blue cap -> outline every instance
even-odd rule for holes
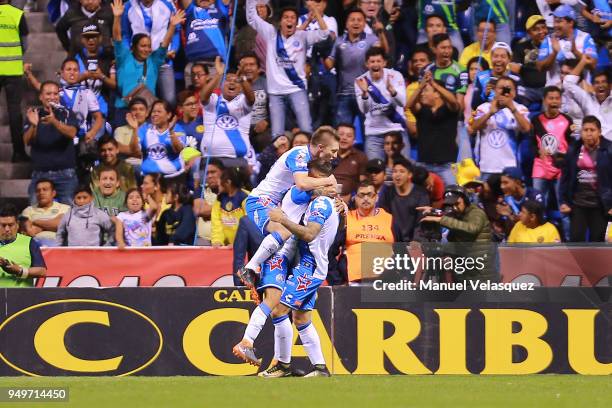
[[[554,12],[553,11],[553,16],[559,18],[568,18],[572,20],[576,20],[576,15],[574,10],[571,6],[564,4],[556,8]]]
[[[505,167],[502,172],[502,176],[504,176],[517,180],[523,180],[523,174],[520,168],[516,167]]]

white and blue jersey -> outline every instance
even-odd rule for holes
[[[143,155],[142,170],[143,174],[160,173],[166,175],[176,174],[184,169],[184,164],[180,154],[175,152],[172,146],[171,138],[168,129],[161,134],[151,123],[145,123],[139,127],[138,132],[139,142]],[[185,145],[185,133],[181,125],[176,123],[174,131],[179,140]]]
[[[315,304],[317,290],[326,278],[328,270],[328,252],[335,239],[340,222],[339,216],[336,211],[333,199],[323,196],[314,199],[309,205],[304,217],[304,224],[316,223],[322,226],[318,235],[309,243],[302,241],[298,241],[299,260],[292,273],[286,280],[280,302],[290,308],[297,310],[312,310]]]
[[[121,23],[123,42],[129,47],[133,36],[140,33],[146,34],[150,36],[152,50],[157,50],[160,46],[166,34],[172,14],[176,13],[176,8],[171,0],[154,0],[150,6],[146,7],[138,0],[131,0],[125,3],[125,7]],[[172,50],[177,51],[180,46],[180,38],[181,26],[177,25],[168,50]]]
[[[559,39],[560,50],[557,55],[555,63],[551,66],[547,72],[547,86],[552,85],[557,85],[561,82],[560,73],[560,63],[568,59],[576,59],[576,57],[572,52],[572,42],[566,39]],[[598,54],[596,45],[591,35],[578,29],[574,29],[573,40],[578,51],[596,59]],[[553,48],[550,36],[546,36],[539,49],[538,60],[543,60],[553,53]]]
[[[248,104],[245,94],[240,94],[230,101],[213,93],[210,97],[208,102],[204,107],[204,132],[201,143],[200,149],[204,156],[236,158],[241,158],[248,154],[250,146],[249,133],[250,129],[252,106]]]
[[[218,55],[224,60],[226,56],[225,34],[227,26],[229,9],[221,0],[217,0],[209,7],[204,9],[197,6],[194,0],[185,11],[186,15],[186,36],[185,53],[188,61],[193,62],[201,60],[212,60]]]

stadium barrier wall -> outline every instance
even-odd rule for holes
[[[37,287],[133,287],[229,286],[233,285],[232,275],[232,250],[206,247],[165,247],[131,248],[121,251],[112,247],[94,248],[73,247],[69,248],[43,248],[43,254],[48,267],[47,278],[37,280]],[[500,247],[502,282],[530,282],[538,286],[552,287],[563,286],[612,286],[612,245],[583,247],[567,246],[541,247]]]
[[[547,373],[612,374],[612,308],[610,288],[540,288],[527,292],[490,291],[486,292],[407,292],[393,299],[370,288],[346,287],[320,288],[313,322],[319,333],[326,360],[333,374],[524,374]],[[257,372],[257,368],[239,361],[231,353],[232,346],[239,341],[254,305],[245,289],[228,288],[89,288],[5,289],[0,292],[0,300],[4,305],[0,326],[0,376],[83,376],[252,375]],[[255,345],[265,367],[270,365],[273,352],[273,327],[268,321]],[[297,368],[307,369],[308,363],[294,328],[293,360]]]

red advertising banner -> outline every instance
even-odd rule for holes
[[[129,287],[232,286],[232,250],[228,248],[190,247],[169,247],[131,248],[122,251],[111,247],[96,248],[75,247],[71,248],[43,248],[43,254],[48,267],[47,278],[37,280],[37,287]],[[612,246],[586,247],[559,246],[534,248],[518,247],[500,247],[502,282],[533,282],[535,286],[555,287],[562,286],[612,286]]]

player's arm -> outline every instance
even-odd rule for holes
[[[295,184],[300,190],[305,191],[310,191],[322,187],[331,186],[336,184],[336,180],[333,175],[323,178],[316,178],[308,176],[308,172],[295,172],[294,175],[294,180]]]
[[[269,213],[270,220],[282,224],[286,228],[294,235],[301,240],[306,242],[310,242],[316,238],[322,228],[322,224],[315,222],[310,222],[305,226],[292,222],[280,208],[273,208]]]

